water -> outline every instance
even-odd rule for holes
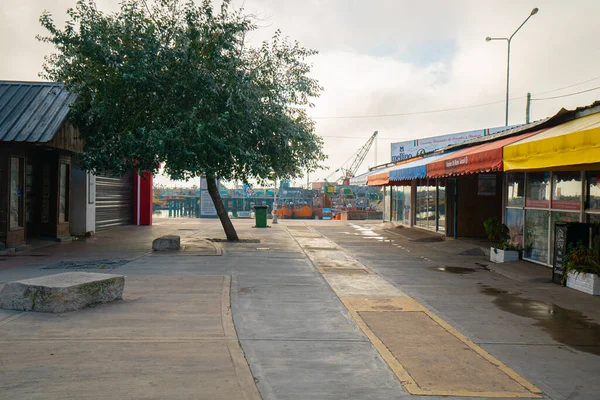
[[[482,286],[481,293],[495,297],[493,303],[502,310],[512,314],[531,319],[536,321],[535,325],[540,327],[556,341],[574,348],[580,351],[600,356],[600,324],[593,322],[581,312],[567,309],[551,303],[533,300],[521,297],[518,293],[501,290],[487,286]]]

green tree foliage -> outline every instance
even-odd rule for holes
[[[161,162],[172,179],[189,179],[205,173],[210,189],[216,187],[214,179],[247,181],[253,179],[263,180],[273,176],[285,179],[296,177],[306,170],[314,170],[325,157],[322,152],[322,139],[314,133],[315,125],[306,112],[321,89],[316,80],[309,77],[311,66],[306,59],[316,53],[284,38],[280,32],[258,47],[250,47],[245,38],[258,27],[242,10],[233,10],[228,0],[217,10],[206,0],[197,5],[192,1],[156,0],[150,5],[144,0],[123,0],[119,12],[107,14],[99,10],[93,0],[79,0],[74,8],[67,11],[68,18],[64,29],[58,29],[47,11],[39,19],[49,34],[38,39],[53,44],[57,51],[46,58],[43,77],[63,83],[68,90],[79,95],[79,101],[71,108],[71,118],[86,142],[81,165],[90,172],[107,171],[118,174],[131,169],[156,173]],[[227,229],[222,214],[229,221],[217,190],[210,192],[229,239],[238,239]]]

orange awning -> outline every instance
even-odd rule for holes
[[[383,172],[368,176],[368,185],[371,186],[381,186],[388,185],[389,183],[389,172],[385,171],[387,172]]]
[[[397,162],[393,165],[380,169],[371,171],[367,176],[368,186],[388,186],[390,183],[390,172],[396,168],[400,165],[406,164],[424,158],[421,156],[419,156]]]
[[[513,136],[507,138],[485,143],[460,150],[427,165],[427,177],[440,177],[494,171],[498,171],[503,169],[503,147],[510,144],[537,134],[544,130],[540,130],[534,132]]]

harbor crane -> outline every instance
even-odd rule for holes
[[[349,179],[355,176],[356,173],[362,164],[373,144],[378,134],[378,131],[375,131],[363,146],[358,149],[343,165],[343,166],[337,169],[325,178],[326,182],[335,174],[341,171],[343,175],[336,181],[343,181],[344,184],[348,184]],[[352,161],[349,168],[342,167],[347,164],[351,159]]]

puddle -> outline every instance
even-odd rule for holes
[[[466,274],[475,272],[476,270],[474,269],[462,267],[444,266],[433,268],[435,270],[441,271],[453,274]]]
[[[540,327],[556,341],[574,348],[580,351],[600,356],[600,324],[593,322],[583,314],[577,311],[566,309],[552,303],[543,302],[520,297],[518,293],[501,290],[483,285],[481,293],[495,297],[494,302],[501,310],[523,317],[535,320],[535,325]]]

